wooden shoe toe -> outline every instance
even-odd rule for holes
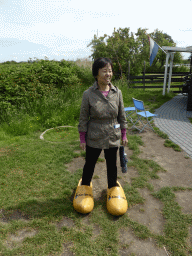
[[[92,211],[94,206],[93,194],[92,189],[92,184],[91,182],[90,186],[83,185],[79,185],[81,184],[81,179],[77,187],[75,195],[73,201],[73,206],[76,211],[81,213],[86,214]]]
[[[126,197],[122,188],[120,184],[117,181],[117,184],[118,186],[113,187],[107,190],[107,209],[110,214],[117,216],[122,215],[126,213],[128,207],[128,203],[127,202]]]

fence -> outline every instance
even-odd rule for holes
[[[144,75],[140,76],[131,76],[130,73],[130,65],[128,62],[128,74],[127,72],[128,87],[135,88],[143,88],[145,91],[145,88],[163,88],[164,80],[164,72],[150,72],[150,74],[146,74],[145,71],[145,61],[144,63],[144,71],[141,73]],[[173,72],[172,75],[171,82],[181,82],[181,84],[177,85],[171,85],[171,88],[179,88],[179,91],[173,91],[171,92],[177,93],[181,92],[182,85],[184,81],[183,78],[185,76],[191,73],[189,72]],[[167,72],[166,85],[166,90],[168,86],[168,79],[169,75]],[[153,84],[155,83],[159,84],[160,83],[163,85],[159,85],[147,86],[145,84]],[[134,84],[143,84],[142,86],[131,86]],[[126,74],[126,72],[121,72],[124,74]],[[181,78],[178,78],[178,76],[181,76]],[[136,81],[134,80],[137,79]]]
[[[143,88],[145,91],[145,88],[163,88],[163,85],[159,86],[161,85],[146,86],[145,84],[150,84],[159,83],[164,84],[164,73],[162,72],[158,74],[152,75],[154,74],[148,75],[146,75],[143,71],[143,76],[129,76],[128,81],[128,86],[132,88]],[[181,89],[183,82],[184,82],[183,77],[189,74],[189,72],[174,72],[176,73],[172,73],[172,77],[171,81],[174,82],[181,82],[181,84],[179,85],[171,85],[171,88],[177,88]],[[139,84],[137,83],[141,83],[144,85],[140,86],[130,86],[133,84]],[[169,75],[167,75],[166,82],[166,90],[168,86],[168,83],[167,85]],[[181,90],[173,91],[171,92],[177,93]],[[177,76],[181,76],[181,78],[173,78]],[[135,79],[140,79],[136,81],[135,80]],[[145,80],[148,79],[147,81]],[[135,81],[132,81],[133,80]]]

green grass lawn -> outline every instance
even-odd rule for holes
[[[131,227],[137,237],[143,239],[150,237],[156,239],[158,246],[166,246],[173,255],[185,256],[187,249],[192,256],[192,250],[187,246],[186,239],[192,219],[192,215],[185,215],[181,213],[181,209],[174,199],[174,190],[180,190],[184,188],[176,188],[172,189],[168,187],[163,188],[154,194],[153,187],[148,181],[152,178],[158,178],[158,171],[164,171],[158,164],[151,160],[143,160],[138,158],[139,150],[138,146],[142,144],[141,138],[136,135],[127,134],[129,142],[128,147],[133,150],[133,154],[127,166],[134,166],[138,171],[139,176],[130,184],[126,184],[124,188],[129,205],[144,203],[144,200],[136,188],[147,188],[164,204],[163,212],[166,219],[164,236],[153,234],[147,227],[132,220],[126,215],[116,219],[107,212],[105,199],[96,202],[94,209],[90,216],[90,225],[83,224],[84,217],[74,211],[72,203],[74,191],[82,174],[82,169],[74,170],[73,174],[68,171],[65,165],[80,155],[85,157],[85,152],[75,153],[79,150],[78,115],[82,96],[82,92],[77,99],[72,100],[73,104],[69,104],[65,111],[53,112],[52,121],[53,126],[40,123],[42,119],[41,115],[36,118],[28,116],[26,123],[16,119],[12,126],[18,129],[11,129],[10,125],[2,124],[0,128],[0,159],[1,163],[0,180],[0,228],[0,254],[4,256],[27,255],[60,255],[66,244],[70,244],[76,255],[118,255],[119,246],[118,241],[119,230],[123,227]],[[133,106],[132,97],[143,100],[147,110],[152,112],[166,102],[175,96],[175,94],[162,95],[162,90],[152,89],[138,90],[127,89],[126,83],[116,82],[117,86],[122,90],[125,106]],[[18,235],[21,230],[34,232],[35,236],[28,236],[20,243],[13,241],[7,246],[6,241],[13,234]],[[155,128],[155,132],[167,140],[165,146],[170,146],[179,151],[178,146],[170,142],[167,135]],[[73,222],[75,226],[71,227],[64,226],[58,229],[58,224],[64,217]],[[102,232],[93,240],[93,225],[98,225]],[[48,128],[54,128],[44,134],[44,140],[40,140],[40,135]],[[25,125],[29,128],[25,132],[19,133]],[[66,125],[73,126],[73,128],[59,127]],[[61,115],[64,121],[57,121]],[[20,215],[19,219],[14,217]]]

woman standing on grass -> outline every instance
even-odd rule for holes
[[[91,182],[97,160],[103,148],[106,160],[108,185],[107,194],[107,208],[109,212],[114,215],[123,215],[127,210],[128,206],[124,192],[120,184],[117,180],[117,168],[116,164],[118,147],[120,147],[120,139],[122,135],[122,144],[126,146],[128,141],[126,137],[126,132],[127,124],[122,95],[121,90],[112,85],[111,81],[113,74],[113,65],[111,60],[107,58],[99,58],[94,61],[92,68],[92,73],[96,80],[93,85],[83,93],[78,129],[80,136],[80,146],[82,150],[86,150],[86,158],[82,177],[79,182],[76,191],[73,202],[73,205],[76,210],[81,213],[88,213],[93,210],[94,204],[92,189],[92,182]]]

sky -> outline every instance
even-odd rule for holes
[[[1,34],[0,41],[0,62],[15,60],[16,62],[39,59],[59,60],[63,59],[68,60],[74,60],[86,58],[91,60],[92,48],[86,46],[91,42],[95,35],[102,36],[106,34],[111,37],[114,29],[125,28],[130,28],[130,32],[136,33],[138,28],[147,29],[147,33],[153,32],[157,29],[171,36],[178,47],[183,47],[192,46],[192,24],[191,20],[192,0],[174,1],[176,0],[133,0],[120,0],[116,1],[108,0],[98,0],[94,1],[88,0],[0,0],[0,30]],[[191,53],[181,53],[185,59],[189,57]]]

